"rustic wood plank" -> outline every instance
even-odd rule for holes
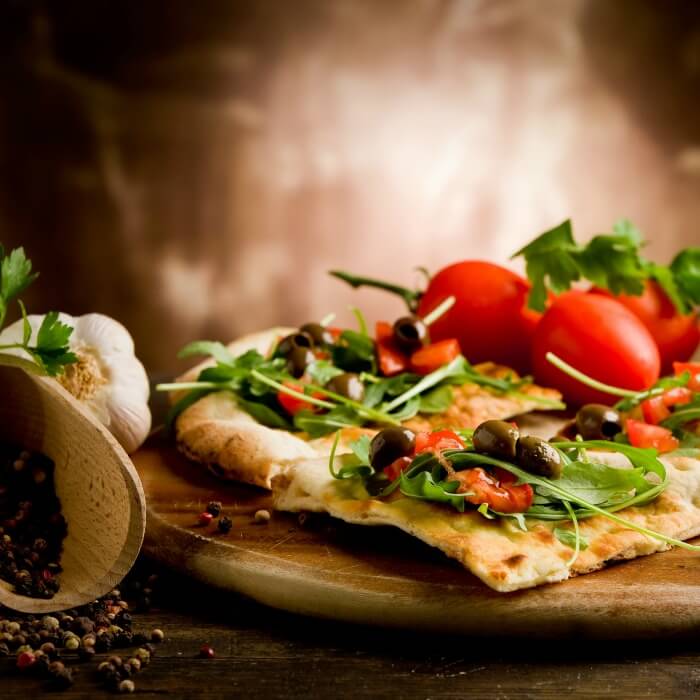
[[[212,699],[226,697],[287,698],[292,697],[431,698],[487,697],[518,700],[522,698],[597,698],[608,695],[623,699],[696,697],[700,687],[698,668],[699,642],[631,643],[593,642],[584,640],[523,642],[518,640],[472,638],[394,631],[309,619],[267,608],[229,592],[220,592],[177,575],[167,575],[161,585],[161,607],[147,614],[134,615],[137,628],[161,627],[167,636],[152,664],[136,678],[138,697],[174,697]],[[0,664],[0,698],[31,697],[43,688],[42,682],[10,672],[10,661]],[[56,697],[78,700],[114,696],[96,689],[95,661],[79,675],[73,688]],[[215,648],[217,655],[212,661],[196,658],[200,644],[207,642]],[[492,630],[499,622],[492,620],[484,624]]]

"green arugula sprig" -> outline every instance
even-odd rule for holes
[[[555,480],[531,474],[515,464],[476,452],[471,449],[445,451],[441,460],[430,454],[422,454],[416,457],[405,471],[375,495],[381,499],[397,490],[406,497],[449,505],[461,512],[465,511],[467,499],[472,493],[456,493],[460,482],[450,479],[443,466],[446,458],[457,471],[474,467],[489,468],[498,467],[517,476],[517,484],[530,484],[536,494],[531,507],[523,513],[505,514],[492,511],[485,503],[475,510],[487,519],[511,517],[516,520],[522,529],[527,529],[527,519],[572,523],[573,531],[557,527],[554,534],[563,543],[575,550],[570,565],[587,543],[579,529],[579,520],[596,516],[602,516],[626,528],[672,545],[699,552],[700,547],[678,540],[619,516],[617,512],[634,506],[638,507],[652,502],[668,487],[669,479],[665,466],[658,458],[655,450],[637,448],[627,445],[593,440],[589,441],[564,441],[552,443],[564,459],[562,476]],[[334,451],[329,463],[329,470],[336,479],[360,478],[367,484],[378,478],[369,462],[368,453],[351,445],[354,454],[342,455],[342,469],[334,469]],[[592,461],[584,461],[576,457],[596,449],[622,453],[632,466],[623,469]]]
[[[676,376],[661,377],[651,388],[641,391],[635,391],[613,386],[599,381],[578,370],[550,351],[546,356],[547,360],[563,372],[592,388],[614,396],[623,397],[613,406],[617,411],[630,412],[646,400],[655,396],[659,396],[669,389],[677,387],[685,387],[690,383],[691,375],[688,370]],[[688,404],[677,405],[670,416],[661,422],[661,426],[673,431],[683,447],[696,446],[697,436],[684,430],[687,424],[700,419],[700,394],[694,392],[692,400]]]
[[[10,303],[15,299],[23,317],[23,332],[21,342],[0,344],[0,350],[23,350],[30,356],[41,371],[51,376],[55,376],[62,373],[66,365],[77,362],[77,356],[69,349],[69,340],[74,328],[59,321],[58,312],[49,312],[43,319],[37,333],[35,343],[32,344],[32,330],[23,302],[17,297],[38,277],[38,273],[32,271],[32,263],[26,256],[23,247],[14,249],[7,255],[0,244],[0,329],[4,324]]]
[[[642,233],[627,220],[620,220],[613,227],[612,233],[595,236],[587,245],[580,245],[574,240],[571,221],[567,220],[558,226],[545,232],[513,255],[512,258],[525,257],[526,273],[533,285],[527,302],[530,308],[540,311],[545,309],[548,287],[557,294],[568,290],[574,282],[584,279],[615,294],[641,295],[644,289],[646,279],[656,279],[680,314],[687,314],[700,303],[700,248],[689,248],[679,253],[667,267],[645,259],[639,252],[644,244]]]

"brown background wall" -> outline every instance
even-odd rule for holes
[[[700,244],[700,4],[681,0],[458,0],[235,2],[228,0],[150,0],[37,2],[8,0],[0,6],[0,36],[4,55],[0,77],[0,242],[26,246],[43,276],[27,300],[33,310],[104,311],[130,327],[149,369],[173,370],[175,349],[196,336],[227,338],[268,324],[304,322],[359,301],[375,316],[396,313],[399,302],[369,291],[357,296],[324,274],[329,267],[345,267],[410,283],[418,264],[434,269],[469,256],[501,261],[536,233],[570,216],[582,238],[605,229],[620,215],[631,217],[651,238],[650,255],[664,261],[681,245]]]

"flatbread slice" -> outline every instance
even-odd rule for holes
[[[303,434],[265,427],[238,406],[232,393],[223,391],[207,395],[182,412],[176,421],[175,430],[177,446],[189,459],[202,464],[219,477],[270,488],[272,478],[283,472],[300,459],[328,456],[334,436],[311,440],[305,439]],[[557,391],[530,385],[523,387],[519,395],[501,395],[472,383],[453,389],[454,401],[447,412],[428,416],[417,416],[405,424],[415,430],[430,430],[436,428],[470,428],[490,418],[507,418],[540,408],[535,398],[542,397],[558,401],[560,395]],[[293,332],[292,328],[278,327],[243,337],[227,346],[235,357],[250,349],[266,354],[280,338]],[[340,453],[348,450],[347,444],[364,432],[371,435],[376,432],[368,429],[345,429],[340,432]],[[512,370],[486,362],[476,368],[484,374],[500,378]],[[182,382],[195,380],[202,369],[214,363],[210,359],[196,366],[176,380]],[[174,401],[181,397],[180,393],[174,396]]]
[[[570,566],[573,550],[559,541],[553,534],[554,527],[571,528],[570,524],[527,519],[528,531],[522,531],[511,517],[488,521],[475,511],[460,513],[448,506],[400,496],[382,500],[370,498],[358,480],[337,480],[330,477],[327,459],[302,461],[272,482],[275,507],[280,510],[326,512],[349,523],[394,526],[441,550],[448,556],[457,560],[490,587],[500,592],[508,592],[558,581],[597,570],[611,561],[629,559],[669,549],[670,545],[621,526],[601,515],[580,521],[581,533],[590,543]],[[700,460],[683,456],[662,457],[670,478],[670,485],[656,500],[642,507],[624,509],[619,515],[637,524],[677,539],[687,540],[700,534]],[[616,456],[596,455],[597,461],[617,462]]]

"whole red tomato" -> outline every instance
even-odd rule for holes
[[[660,368],[659,352],[653,338],[639,319],[621,303],[606,296],[575,291],[570,291],[554,299],[535,329],[532,348],[532,365],[535,376],[542,384],[560,389],[568,403],[578,405],[595,402],[610,404],[617,400],[615,396],[594,390],[562,372],[546,359],[547,352],[552,352],[583,373],[606,384],[633,390],[644,390],[658,379]]]
[[[533,331],[540,315],[525,308],[530,285],[524,278],[503,267],[483,261],[462,261],[442,269],[433,277],[420,301],[418,314],[423,317],[448,297],[454,295],[456,299],[454,306],[430,327],[431,340],[436,341],[452,338],[458,339],[463,354],[472,362],[493,361],[507,365],[521,372],[529,372],[530,344]]]
[[[700,329],[696,312],[686,315],[680,315],[666,294],[657,282],[650,280],[646,282],[644,291],[640,296],[620,295],[614,297],[636,315],[650,332],[657,344],[661,360],[661,373],[667,374],[672,372],[672,362],[677,361],[685,361],[691,357],[700,342]],[[612,296],[609,291],[593,288],[594,293]]]

